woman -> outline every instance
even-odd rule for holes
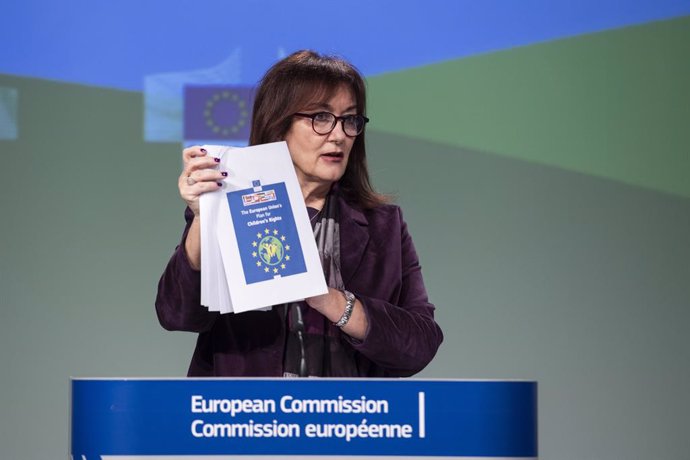
[[[199,195],[219,189],[227,172],[216,170],[217,162],[198,146],[183,151],[184,168],[178,182],[179,192],[187,204],[185,215],[187,223],[182,239],[160,280],[156,305],[159,321],[167,330],[183,330],[200,333],[189,370],[189,376],[407,376],[417,373],[432,360],[444,336],[433,318],[434,306],[429,303],[415,250],[398,207],[388,204],[370,186],[365,155],[365,84],[357,69],[341,59],[319,55],[310,51],[299,51],[276,63],[262,79],[254,103],[250,144],[254,145],[284,140],[287,144],[310,216],[329,289],[327,293],[295,304],[275,306],[270,310],[221,315],[200,306],[200,266]]]

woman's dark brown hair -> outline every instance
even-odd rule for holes
[[[341,58],[321,55],[309,50],[304,50],[293,53],[272,66],[263,77],[255,98],[252,117],[252,126],[249,144],[254,145],[280,141],[284,139],[292,124],[293,114],[314,103],[327,102],[343,84],[350,89],[355,100],[358,114],[366,115],[366,91],[364,79],[354,66]],[[355,138],[346,170],[339,182],[339,190],[348,201],[364,208],[371,208],[388,201],[382,196],[375,192],[370,182],[366,161],[365,142],[365,130]]]

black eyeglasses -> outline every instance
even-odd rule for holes
[[[314,114],[298,113],[293,114],[293,115],[312,119],[312,129],[318,134],[323,135],[328,134],[333,131],[338,121],[341,121],[344,133],[350,137],[355,137],[363,132],[365,124],[370,121],[367,117],[360,115],[351,115],[337,116],[329,112],[319,112]]]

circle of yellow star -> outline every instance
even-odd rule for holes
[[[231,133],[235,134],[239,132],[239,129],[247,124],[249,112],[246,108],[246,103],[239,95],[231,91],[226,90],[215,94],[207,100],[203,113],[206,124],[214,133],[227,136]],[[227,103],[235,106],[231,110],[237,114],[237,119],[228,125],[219,125],[214,116],[216,109],[221,110],[228,109],[222,106]]]

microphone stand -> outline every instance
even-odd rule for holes
[[[294,303],[292,308],[293,314],[293,322],[298,339],[300,348],[299,373],[299,377],[307,377],[308,373],[306,359],[305,345],[304,338],[305,327],[302,314],[301,307],[298,303]]]

